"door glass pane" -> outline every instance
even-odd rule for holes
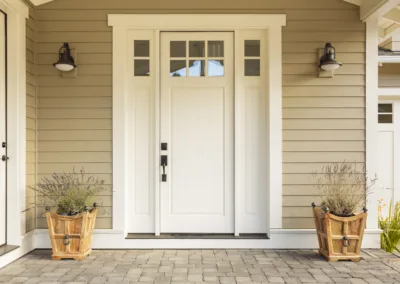
[[[392,113],[392,104],[379,104],[378,107],[378,112],[381,113]]]
[[[171,60],[170,63],[170,76],[173,77],[186,77],[186,60]]]
[[[146,60],[140,59],[135,59],[134,62],[134,76],[149,76],[150,74],[149,60],[147,58]]]
[[[189,41],[189,57],[204,57],[205,55],[205,42],[203,41]]]
[[[190,60],[189,63],[189,76],[205,76],[205,60]]]
[[[170,57],[186,57],[186,42],[184,41],[171,41],[170,44]]]
[[[258,59],[245,59],[245,76],[260,76],[260,60]]]
[[[393,115],[391,114],[379,114],[378,117],[378,122],[381,123],[393,123]]]
[[[149,57],[149,51],[150,47],[149,44],[149,40],[134,40],[134,56],[137,57]]]
[[[207,65],[208,71],[208,75],[209,77],[224,76],[224,60],[208,60],[208,67]]]
[[[245,56],[254,57],[259,57],[260,55],[260,40],[245,40]]]
[[[208,44],[208,57],[224,57],[224,42],[222,41],[209,41]]]

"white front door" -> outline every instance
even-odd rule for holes
[[[160,177],[161,207],[161,233],[234,233],[234,100],[233,33],[229,32],[162,32],[161,37],[161,95],[160,136],[162,143],[167,143],[166,150],[161,149],[161,155],[167,156],[164,180]]]
[[[0,11],[0,158],[6,154],[5,148],[1,144],[6,141],[6,35],[5,31],[6,27],[6,19],[5,14]],[[6,244],[6,162],[0,160],[0,245]]]
[[[378,132],[378,170],[377,174],[378,180],[380,198],[384,198],[383,203],[387,205],[392,201],[394,203],[400,200],[400,133],[399,129],[400,127],[400,102],[387,102],[383,101],[379,103],[378,110]],[[383,210],[387,212],[387,207]]]

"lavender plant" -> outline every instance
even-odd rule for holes
[[[93,196],[105,189],[104,184],[104,180],[100,180],[98,177],[86,175],[84,168],[83,168],[78,172],[74,169],[69,173],[64,172],[60,174],[56,173],[52,174],[51,178],[43,177],[32,189],[38,192],[39,203],[46,206],[57,206],[57,213],[64,215],[72,215],[84,211],[85,206],[89,206],[92,202]]]
[[[377,179],[376,177],[370,179],[367,174],[365,166],[361,169],[354,163],[349,163],[345,162],[339,162],[327,164],[323,166],[320,172],[314,172],[313,175],[317,182],[316,188],[317,187],[321,197],[321,207],[329,208],[329,211],[333,214],[339,216],[351,216],[361,211],[365,207],[367,194]]]

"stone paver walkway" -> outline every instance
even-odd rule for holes
[[[85,260],[80,262],[74,260],[50,261],[51,252],[47,250],[36,250],[0,270],[0,283],[109,283],[178,284],[182,283],[197,284],[201,283],[208,284],[219,283],[223,284],[270,283],[400,283],[400,258],[378,250],[363,251],[363,259],[360,263],[346,262],[328,263],[311,250],[101,250],[97,250]]]

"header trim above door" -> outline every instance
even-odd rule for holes
[[[257,14],[193,14],[169,14],[167,15],[151,14],[142,15],[132,14],[119,15],[115,14],[110,14],[108,17],[108,25],[115,27],[144,28],[154,28],[162,30],[167,30],[171,31],[176,30],[200,29],[213,30],[231,30],[239,28],[244,29],[253,29],[277,27],[281,27],[286,25],[286,15],[282,14],[276,14],[272,15],[268,14],[263,15]]]

